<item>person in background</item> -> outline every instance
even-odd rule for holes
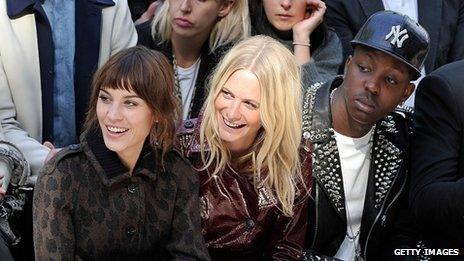
[[[225,56],[214,72],[210,84],[211,89],[205,104],[204,110],[197,121],[190,120],[179,129],[179,141],[184,153],[199,171],[202,230],[212,260],[298,260],[302,255],[307,219],[307,203],[309,180],[301,175],[301,167],[307,175],[311,170],[311,154],[300,147],[301,135],[301,90],[300,75],[292,53],[275,40],[266,36],[255,36],[237,44]]]
[[[167,60],[162,54],[143,47],[131,47],[113,56],[94,76],[89,110],[80,143],[60,151],[43,169],[36,185],[33,204],[34,224],[34,243],[36,260],[112,260],[210,260],[201,234],[198,193],[198,177],[190,165],[173,147],[175,136],[175,127],[179,112],[178,101],[173,93],[174,83],[172,68]]]
[[[151,13],[148,9],[154,3],[158,1],[154,0],[128,0],[128,4],[130,11],[132,19],[134,23],[140,18],[148,11]],[[155,5],[152,7],[155,7],[156,3]],[[155,11],[156,7],[155,9],[152,11]]]
[[[415,233],[411,228],[407,201],[408,196],[410,139],[409,139],[412,115],[406,111],[396,110],[397,105],[406,100],[416,87],[410,82],[420,76],[420,70],[428,50],[429,40],[426,30],[409,17],[390,11],[384,11],[374,14],[369,18],[353,40],[354,53],[346,61],[344,74],[335,78],[322,86],[307,90],[304,97],[303,114],[303,135],[307,146],[313,148],[313,176],[315,180],[309,202],[309,218],[306,243],[306,257],[310,260],[319,260],[323,258],[338,260],[399,260],[393,250],[397,248],[416,248]],[[407,34],[395,34],[403,31]]]
[[[0,155],[4,155],[0,159],[0,161],[7,161],[6,164],[0,164],[0,200],[2,205],[6,203],[4,200],[6,192],[5,188],[9,186],[10,180],[10,176],[5,177],[4,173],[11,173],[12,169],[8,168],[11,166],[17,166],[13,169],[17,172],[11,176],[20,178],[23,177],[27,177],[29,174],[29,166],[23,155],[22,156],[18,150],[16,153],[12,153],[9,149],[10,144],[6,140],[1,132],[2,128],[0,124]],[[13,261],[12,253],[8,247],[13,242],[17,235],[13,233],[11,239],[12,239],[9,243],[9,239],[5,237],[4,230],[5,225],[7,226],[7,230],[11,230],[9,223],[8,214],[5,208],[0,211],[2,212],[0,224],[0,230],[2,234],[0,237],[0,260],[9,261]]]
[[[457,249],[452,251],[451,255],[455,255],[456,260],[462,260],[464,253],[464,219],[464,206],[461,200],[464,194],[464,170],[463,135],[464,111],[462,107],[464,96],[464,62],[462,60],[445,65],[423,78],[417,92],[413,125],[414,129],[412,141],[413,150],[411,158],[412,162],[411,169],[411,188],[410,203],[415,221],[419,226],[426,247],[433,249]],[[448,260],[454,256],[447,256],[442,258]],[[439,256],[434,256],[433,260],[439,259]]]
[[[206,79],[224,52],[228,50],[232,45],[248,36],[250,31],[250,26],[247,0],[209,0],[205,1],[189,0],[166,0],[159,8],[152,22],[148,21],[137,26],[139,37],[139,44],[163,52],[173,64],[176,82],[176,92],[181,102],[183,119],[197,117],[207,95]]]
[[[326,18],[327,24],[335,29],[342,41],[344,57],[344,61],[353,51],[350,42],[359,30],[368,17],[374,13],[383,10],[390,10],[407,15],[419,23],[426,29],[429,34],[430,40],[430,49],[423,66],[421,70],[422,77],[436,69],[448,63],[459,60],[464,59],[464,1],[460,0],[374,0],[367,1],[359,0],[350,1],[340,0],[326,0],[327,9]],[[413,107],[415,91],[405,103],[406,106]],[[340,74],[344,68],[340,67]],[[419,81],[414,82],[417,85]]]
[[[111,55],[127,47],[135,45],[137,41],[136,31],[132,22],[126,0],[113,1],[105,0],[98,3],[83,0],[69,1],[56,1],[50,0],[42,1],[13,1],[7,0],[0,3],[0,14],[7,23],[0,24],[0,29],[5,37],[0,46],[0,62],[3,69],[0,73],[0,122],[3,134],[10,143],[14,144],[24,153],[32,168],[32,175],[29,179],[30,185],[35,182],[36,176],[50,149],[40,144],[44,141],[49,141],[57,147],[62,147],[76,142],[84,119],[90,94],[90,80],[95,69],[105,63]]]
[[[326,7],[323,1],[319,0],[257,0],[249,2],[250,6],[252,28],[252,35],[261,34],[270,36],[278,40],[285,45],[294,53],[296,61],[303,68],[303,87],[308,88],[313,85],[320,85],[337,75],[338,68],[342,62],[342,49],[340,41],[335,32],[327,27],[323,21]]]
[[[125,48],[136,45],[137,35],[131,19],[126,0],[74,0],[6,0],[0,2],[0,111],[1,139],[9,143],[4,143],[5,153],[0,153],[0,174],[9,179],[17,167],[6,155],[19,151],[30,165],[30,173],[25,184],[31,188],[35,183],[39,171],[47,157],[57,152],[55,148],[63,147],[77,142],[82,127],[90,96],[90,79],[95,70],[106,62],[111,55]],[[31,230],[23,234],[23,241],[32,236]],[[30,244],[31,251],[19,251],[21,255],[26,252],[32,252],[32,238]],[[32,222],[19,222],[24,227]],[[31,260],[32,256],[24,259]]]
[[[134,23],[136,26],[138,25],[152,20],[157,10],[159,10],[158,7],[166,0],[156,0],[152,2],[145,8],[145,9],[143,13],[136,19],[134,19]]]

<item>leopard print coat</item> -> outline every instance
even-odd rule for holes
[[[115,153],[107,149],[100,135],[89,135],[83,134],[79,145],[71,145],[62,151],[44,167],[38,179],[35,189],[33,205],[34,225],[34,241],[36,260],[121,260],[125,259],[136,260],[210,260],[200,230],[200,222],[198,192],[198,177],[190,165],[179,153],[172,151],[167,154],[163,170],[157,162],[160,152],[145,146],[131,176],[122,164]]]

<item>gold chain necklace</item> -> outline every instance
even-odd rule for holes
[[[178,66],[175,54],[173,54],[173,67],[175,79],[176,94],[180,104],[181,104],[182,114],[183,116],[183,110],[186,105],[187,100],[190,93],[192,95],[187,115],[187,119],[190,118],[192,109],[193,106],[196,88],[196,80],[198,76],[199,64],[201,61],[196,60],[195,64],[195,67],[192,81],[188,90],[185,101],[182,99],[182,95],[181,90],[180,81],[178,73]]]

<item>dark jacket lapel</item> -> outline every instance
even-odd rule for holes
[[[37,35],[37,41],[40,69],[40,83],[41,87],[42,115],[54,115],[53,109],[54,99],[53,93],[54,85],[54,44],[51,30],[49,22],[45,12],[42,7],[42,3],[38,0],[7,0],[7,12],[10,19],[18,19],[23,16],[32,13],[35,15],[35,23]],[[54,141],[53,134],[53,117],[42,117],[42,141]]]
[[[84,121],[84,117],[89,103],[91,79],[98,66],[100,48],[102,17],[102,9],[106,7],[116,5],[112,0],[77,0],[75,3],[75,51],[75,85],[76,123],[78,129]],[[76,133],[80,133],[79,128]]]
[[[212,61],[212,55],[209,50],[208,45],[208,41],[202,46],[201,57],[201,61],[199,66],[197,78],[195,84],[195,91],[192,97],[191,103],[193,103],[191,109],[190,113],[189,118],[197,118],[202,106],[203,105],[207,95],[205,88],[206,82],[206,78],[209,76],[208,73],[216,64]]]
[[[7,6],[7,13],[10,18],[10,19],[14,19],[20,17],[26,13],[31,12],[31,8],[36,4],[36,1],[39,5],[38,1],[34,0],[6,0]]]
[[[332,206],[346,225],[345,202],[344,191],[340,160],[331,122],[330,105],[330,93],[332,85],[339,86],[338,81],[342,81],[341,77],[336,79],[325,84],[316,90],[311,124],[310,133],[310,138],[314,146],[313,155],[313,175],[321,189],[324,191]]]
[[[403,152],[404,148],[397,146],[396,138],[398,131],[392,116],[388,115],[378,123],[376,125],[371,153],[371,162],[368,183],[364,205],[362,220],[361,235],[360,241],[365,243],[374,223],[378,221],[380,212],[384,210],[386,204],[388,204],[387,199],[392,188],[405,180],[397,178],[400,174],[404,157]]]
[[[373,14],[379,11],[384,10],[384,6],[383,5],[382,0],[359,0],[359,2],[361,6],[366,17],[370,17]]]
[[[429,34],[430,41],[430,45],[428,54],[426,58],[425,64],[426,72],[428,73],[432,72],[435,66],[434,62],[437,54],[439,41],[440,28],[440,24],[443,20],[442,19],[442,0],[417,0],[418,10],[418,20],[421,25],[426,29]]]

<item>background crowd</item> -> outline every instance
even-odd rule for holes
[[[1,0],[0,5],[0,211],[0,260],[106,260],[110,259],[249,260],[434,260],[451,256],[428,256],[425,249],[452,249],[456,259],[464,259],[464,157],[464,2],[460,0],[345,1],[341,0]],[[397,256],[394,249],[423,249],[413,256]]]

